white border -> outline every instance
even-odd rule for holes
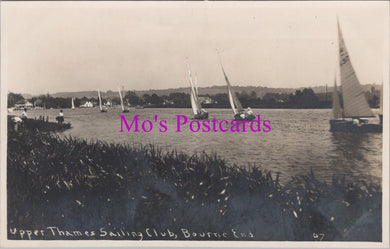
[[[389,82],[389,64],[390,58],[389,44],[385,42],[385,46],[383,86],[385,96],[384,101],[383,152],[382,187],[383,191],[382,224],[383,224],[382,235],[382,242],[296,242],[257,241],[255,242],[229,241],[117,241],[103,240],[89,241],[85,240],[79,241],[60,240],[46,241],[24,241],[7,240],[6,209],[7,211],[6,184],[6,160],[7,156],[6,152],[7,138],[7,95],[8,89],[5,80],[7,71],[5,67],[4,60],[6,53],[6,46],[1,38],[1,111],[0,109],[1,118],[0,129],[1,127],[0,162],[0,182],[1,180],[0,193],[1,198],[0,207],[0,247],[76,247],[178,247],[240,247],[244,248],[263,247],[271,248],[280,247],[296,248],[300,247],[353,248],[389,248],[389,154],[384,152],[389,152],[389,96],[390,91]],[[187,7],[195,8],[212,7],[219,7],[222,5],[228,8],[241,8],[255,5],[267,8],[275,8],[330,7],[329,2],[324,1],[320,2],[221,2],[87,2],[54,2],[58,7],[65,8],[74,7],[76,3],[80,8],[86,8],[93,4],[100,8],[114,7],[139,8],[148,8],[153,7],[166,8]],[[37,2],[0,2],[1,17],[5,14],[4,5],[21,4],[33,8],[37,6]],[[389,26],[387,26],[384,35],[385,41],[389,41],[390,37]],[[336,2],[338,3],[345,4],[350,6],[351,2]],[[53,2],[40,2],[44,4],[53,4]],[[385,23],[389,24],[389,14]],[[384,1],[372,1],[373,4]],[[390,4],[386,1],[389,9]],[[2,21],[0,26],[4,27]]]

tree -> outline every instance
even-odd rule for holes
[[[148,94],[144,94],[143,97],[143,102],[148,105],[149,104],[151,103],[151,96]]]
[[[219,93],[215,95],[214,99],[215,103],[215,107],[226,107],[224,108],[230,107],[228,95],[225,93]]]
[[[128,91],[125,96],[124,98],[129,104],[134,106],[136,105],[140,105],[142,101],[138,95],[133,91]]]
[[[112,98],[111,102],[113,106],[114,105],[119,105],[121,102],[119,97],[116,97]]]
[[[169,96],[169,100],[173,102],[175,107],[186,108],[191,106],[190,100],[190,96],[189,94],[181,93],[170,93]]]
[[[154,95],[153,93],[150,99],[150,103],[154,105],[158,105],[162,103],[161,99],[158,95],[154,93]]]
[[[12,107],[17,103],[21,101],[24,101],[25,100],[23,96],[20,94],[18,94],[10,92],[9,94],[8,92],[8,100],[7,102],[8,108]]]
[[[294,102],[296,105],[295,107],[302,108],[314,108],[318,106],[318,98],[315,94],[313,90],[310,88],[304,88],[302,92],[299,90],[297,90],[295,95]]]

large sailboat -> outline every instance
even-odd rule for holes
[[[98,94],[99,104],[100,112],[107,112],[107,108],[105,106],[103,107],[101,96],[99,88],[98,90]]]
[[[121,91],[119,87],[118,86],[118,90],[121,104],[121,108],[123,113],[128,113],[129,111],[130,110],[126,108],[125,109],[124,104]]]
[[[194,84],[192,77],[191,71],[189,65],[188,66],[188,70],[190,83],[191,89],[190,97],[192,109],[194,114],[194,119],[200,119],[198,120],[208,119],[208,112],[204,109],[201,106],[201,104],[198,95],[198,90],[196,85],[196,81]]]
[[[338,53],[340,74],[340,79],[342,90],[343,109],[341,108],[337,89],[336,81],[333,96],[333,119],[330,120],[330,130],[333,131],[360,132],[382,132],[382,126],[371,110],[362,87],[359,82],[356,74],[354,70],[343,38],[340,26],[338,21],[337,25],[338,27],[339,49]]]
[[[250,107],[246,110],[243,108],[235,93],[234,94],[233,89],[226,74],[222,64],[222,61],[220,60],[221,67],[224,75],[227,86],[228,95],[230,104],[233,112],[234,114],[234,119],[240,121],[251,121],[255,119],[256,118],[252,111]]]

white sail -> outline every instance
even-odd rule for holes
[[[339,94],[337,90],[336,79],[335,80],[334,84],[333,97],[333,106],[332,111],[333,109],[333,115],[334,119],[338,119],[343,117],[340,105],[339,96]]]
[[[124,110],[124,105],[122,96],[120,88],[118,86],[119,98],[120,96],[121,108],[123,112]]]
[[[236,114],[243,111],[243,108],[240,102],[233,91],[233,90],[226,74],[223,67],[222,62],[221,65],[222,69],[225,79],[225,80],[227,84],[229,100],[230,104],[235,115]]]
[[[197,114],[198,113],[198,109],[197,109],[195,93],[193,84],[192,79],[191,72],[189,69],[188,74],[189,72],[189,76],[191,91],[190,95],[191,105],[192,109],[194,114]]]
[[[365,94],[359,82],[356,74],[351,63],[347,49],[344,41],[339,23],[338,24],[339,46],[340,79],[341,81],[342,91],[344,111],[344,117],[363,117],[374,116],[372,112],[366,99]]]
[[[196,104],[196,102],[193,92],[191,92],[190,96],[192,109],[194,114],[197,114],[198,112]]]
[[[197,81],[197,77],[195,75],[194,81],[194,85],[196,96],[199,96],[198,89]]]
[[[193,80],[189,64],[187,61],[188,67],[189,78],[191,89],[190,97],[191,101],[191,104],[194,115],[200,113],[201,111],[201,105],[199,101],[198,95],[197,88]]]
[[[234,114],[237,114],[237,110],[235,106],[232,94],[231,89],[228,84],[228,95],[230,104]]]
[[[74,100],[74,99],[73,97],[71,102],[72,106],[72,109],[75,109]]]
[[[100,91],[98,88],[98,93],[99,103],[99,107],[101,111],[102,109],[102,101]]]

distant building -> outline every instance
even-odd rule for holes
[[[21,101],[17,103],[16,103],[14,107],[14,110],[21,110],[25,108],[29,109],[33,108],[33,104],[31,102],[27,101]]]
[[[87,102],[79,106],[82,108],[92,108],[93,107],[93,103],[89,101],[87,101]]]
[[[106,107],[111,107],[112,104],[111,103],[108,99],[107,102],[105,104]]]
[[[209,97],[205,96],[199,96],[199,100],[201,103],[202,104],[213,104],[214,101]]]
[[[165,105],[173,105],[176,103],[174,101],[168,100],[164,100],[162,104]]]

